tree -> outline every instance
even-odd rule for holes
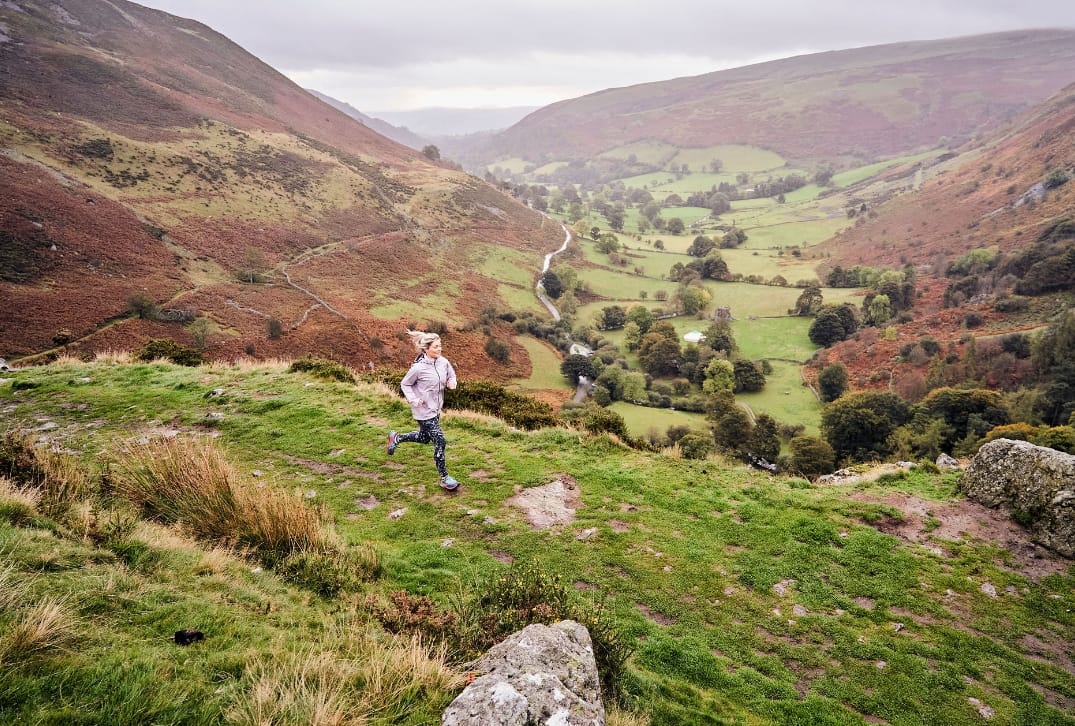
[[[789,464],[791,470],[809,479],[813,479],[819,476],[833,471],[835,464],[835,453],[832,447],[824,440],[813,436],[801,435],[791,439],[789,446],[791,452]]]
[[[617,305],[602,307],[602,328],[609,330],[623,328],[627,321],[627,314],[621,306]]]
[[[753,428],[746,442],[746,447],[749,453],[766,460],[774,464],[779,456],[781,447],[779,433],[779,427],[775,419],[767,414],[763,413],[758,415]]]
[[[800,316],[809,316],[816,315],[823,305],[823,296],[822,291],[819,285],[813,284],[803,289],[795,304],[794,314]]]
[[[896,429],[910,420],[910,410],[906,403],[893,393],[878,391],[864,391],[847,393],[826,406],[822,413],[821,431],[839,459],[846,457],[861,461],[888,455],[893,448],[889,438]]]
[[[439,148],[435,145],[430,144],[423,147],[421,153],[427,158],[432,161],[441,161],[441,154]]]
[[[189,325],[187,329],[193,340],[195,346],[198,351],[205,351],[208,346],[208,339],[213,330],[213,326],[207,318],[198,318]]]
[[[608,220],[611,228],[616,231],[622,232],[625,220],[625,210],[622,205],[618,204],[606,210],[604,214]]]
[[[893,309],[889,297],[883,294],[877,294],[867,298],[863,303],[865,324],[875,326],[880,326],[887,322],[892,316]]]
[[[698,460],[705,459],[712,450],[714,442],[712,438],[695,432],[690,432],[679,438],[677,442],[682,456],[687,459]]]
[[[128,308],[131,314],[140,319],[154,320],[159,315],[160,309],[158,305],[148,295],[141,293],[135,293],[128,297]]]
[[[277,339],[281,337],[283,330],[282,322],[276,318],[270,318],[267,322],[267,334],[269,339]]]
[[[742,454],[752,431],[753,425],[748,414],[740,406],[733,405],[718,416],[713,428],[714,439],[719,447],[727,451]]]
[[[655,321],[653,313],[649,308],[643,305],[634,305],[627,313],[627,320],[637,324],[641,335],[647,333]]]
[[[724,320],[718,320],[711,324],[705,332],[705,341],[714,351],[722,352],[729,357],[734,353],[737,348],[732,331],[730,323]]]
[[[628,351],[634,352],[638,349],[643,334],[638,323],[629,319],[624,328],[624,345]]]
[[[590,228],[590,236],[592,240],[596,242],[599,236],[601,231],[599,227],[594,226]]]
[[[580,376],[584,376],[590,381],[595,381],[598,375],[593,362],[590,357],[578,354],[571,354],[563,360],[560,367],[562,374],[570,380],[573,385],[578,385]]]
[[[811,341],[824,347],[829,347],[835,343],[846,339],[858,329],[858,320],[853,306],[849,302],[838,305],[831,304],[822,306],[810,328],[808,334]]]
[[[704,257],[717,246],[715,241],[709,237],[704,235],[697,235],[687,250],[687,254],[694,257]]]
[[[604,233],[599,236],[595,246],[597,251],[606,254],[617,252],[620,248],[619,240],[614,234],[608,233]]]
[[[702,385],[703,392],[713,394],[723,391],[733,391],[735,383],[734,368],[730,360],[715,358],[705,367],[705,378]]]
[[[982,389],[957,389],[944,387],[932,390],[918,406],[928,419],[939,419],[944,421],[947,427],[946,433],[941,442],[941,449],[950,453],[957,441],[967,438],[979,439],[993,427],[1008,424],[1010,420],[999,392]]]
[[[679,293],[680,300],[683,311],[686,315],[691,315],[699,313],[705,309],[711,301],[712,297],[706,288],[696,285],[686,285]]]
[[[734,388],[734,393],[747,393],[760,391],[764,388],[765,382],[765,377],[760,368],[754,361],[743,359],[738,359],[733,362],[733,367],[735,383]]]
[[[685,230],[685,224],[681,218],[673,217],[667,221],[666,228],[669,233],[675,235],[681,235]]]
[[[836,363],[823,368],[818,377],[819,397],[823,403],[829,403],[839,398],[847,390],[848,374],[846,367],[840,363]]]
[[[261,282],[262,272],[266,265],[262,251],[255,247],[248,247],[245,252],[244,257],[244,267],[239,274],[239,279],[251,284],[257,282]]]
[[[558,275],[550,270],[542,274],[541,283],[547,295],[553,299],[558,299],[563,292],[563,285]]]

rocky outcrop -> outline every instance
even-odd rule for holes
[[[1014,518],[1029,529],[1034,541],[1066,557],[1075,558],[1075,456],[1022,441],[999,439],[983,445],[960,479],[960,487],[969,498],[988,507],[1005,507],[1010,509]]]
[[[528,626],[492,648],[477,661],[474,669],[480,674],[451,704],[442,715],[442,726],[603,726],[605,719],[592,643],[588,631],[575,621],[562,621],[549,626],[537,624]]]

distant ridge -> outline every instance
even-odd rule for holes
[[[406,111],[382,111],[372,112],[379,118],[400,126],[404,126],[416,133],[429,137],[457,136],[502,130],[511,127],[539,107],[524,106],[524,107],[490,108],[429,108]]]
[[[381,119],[373,117],[363,113],[349,104],[313,89],[306,89],[316,97],[355,119],[384,136],[413,149],[420,150],[430,142],[406,128],[402,128],[391,124]]]
[[[514,156],[532,161],[586,159],[634,142],[662,142],[685,149],[725,144],[750,144],[772,150],[795,162],[835,161],[841,158],[861,159],[956,143],[1001,125],[1075,80],[1075,29],[1018,31],[940,40],[901,43],[805,55],[695,76],[606,90],[545,106],[494,137],[479,140],[466,151],[470,167]]]

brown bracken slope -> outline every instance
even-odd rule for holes
[[[520,157],[533,161],[591,158],[607,150],[638,141],[659,141],[678,147],[704,147],[721,144],[750,144],[773,150],[796,163],[835,162],[847,158],[868,159],[962,140],[997,127],[1075,80],[1075,30],[1037,30],[878,46],[801,56],[696,76],[607,90],[544,107],[488,141],[473,155],[491,163],[498,158]]]
[[[209,347],[215,357],[319,354],[360,366],[400,363],[410,354],[398,336],[405,323],[435,321],[461,327],[497,299],[497,283],[475,270],[494,245],[514,248],[538,270],[541,255],[561,244],[560,228],[475,178],[442,165],[381,136],[325,104],[205,25],[120,0],[69,0],[63,3],[11,0],[0,4],[0,354],[10,360],[46,351],[67,339],[69,353],[134,347],[152,336],[192,342],[182,324],[132,319],[127,313],[130,296],[144,294],[166,309],[193,310],[212,321]],[[481,330],[453,333],[452,348],[473,361],[472,375],[506,376],[524,372],[529,365],[522,347],[513,348],[513,365],[500,367],[484,354]],[[285,334],[269,340],[268,320],[279,319]],[[244,270],[253,270],[255,282],[239,280]]]
[[[866,215],[859,215],[856,225],[814,249],[815,255],[830,255],[826,265],[888,267],[915,266],[920,296],[914,307],[914,321],[897,326],[897,338],[884,341],[874,331],[836,345],[817,362],[842,361],[850,368],[854,387],[909,386],[928,372],[924,363],[914,367],[896,356],[902,345],[929,336],[961,353],[969,337],[964,321],[970,311],[980,317],[984,324],[973,333],[980,337],[1036,328],[1071,303],[1068,295],[1044,295],[1030,299],[1030,310],[1013,316],[995,311],[993,295],[983,295],[953,307],[944,307],[943,292],[951,280],[943,275],[949,262],[973,249],[995,248],[1008,256],[1047,236],[1071,235],[1075,216],[1075,181],[1046,189],[1045,181],[1052,173],[1061,172],[1075,179],[1075,83],[984,140],[966,145],[952,158],[927,171],[931,177],[916,190],[911,184]]]

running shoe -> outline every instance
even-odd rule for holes
[[[456,479],[449,475],[441,477],[441,485],[445,490],[450,491],[454,491],[459,487],[459,483]]]
[[[391,431],[388,435],[387,440],[386,451],[388,455],[393,455],[396,448],[399,442],[399,436],[396,431]]]

